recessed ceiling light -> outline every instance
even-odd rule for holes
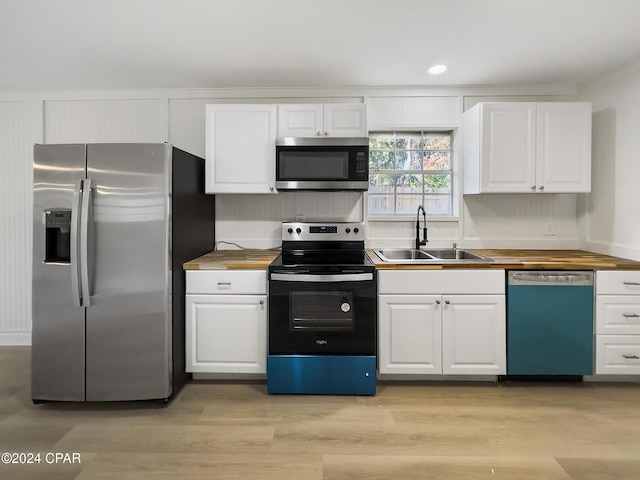
[[[429,73],[434,75],[443,73],[443,72],[447,70],[447,66],[446,65],[438,64],[440,65],[435,65],[429,68],[428,71]]]

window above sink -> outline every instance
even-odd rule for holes
[[[370,142],[369,146],[370,168],[368,198],[368,220],[386,219],[397,217],[405,219],[414,213],[415,205],[423,204],[430,216],[453,217],[453,164],[452,153],[453,131],[374,131],[369,133]]]

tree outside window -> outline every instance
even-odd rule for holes
[[[417,206],[422,204],[430,215],[452,215],[452,161],[451,156],[452,132],[396,132],[370,132],[370,168],[368,198],[368,210],[371,217],[379,216],[415,214]]]

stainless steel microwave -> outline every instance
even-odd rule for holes
[[[283,137],[276,140],[276,188],[280,190],[347,190],[364,191],[368,189],[369,183],[369,141],[367,137],[349,138],[301,138]]]

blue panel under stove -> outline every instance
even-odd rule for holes
[[[324,355],[269,355],[267,361],[268,394],[307,394],[330,395],[376,395],[376,356]]]

